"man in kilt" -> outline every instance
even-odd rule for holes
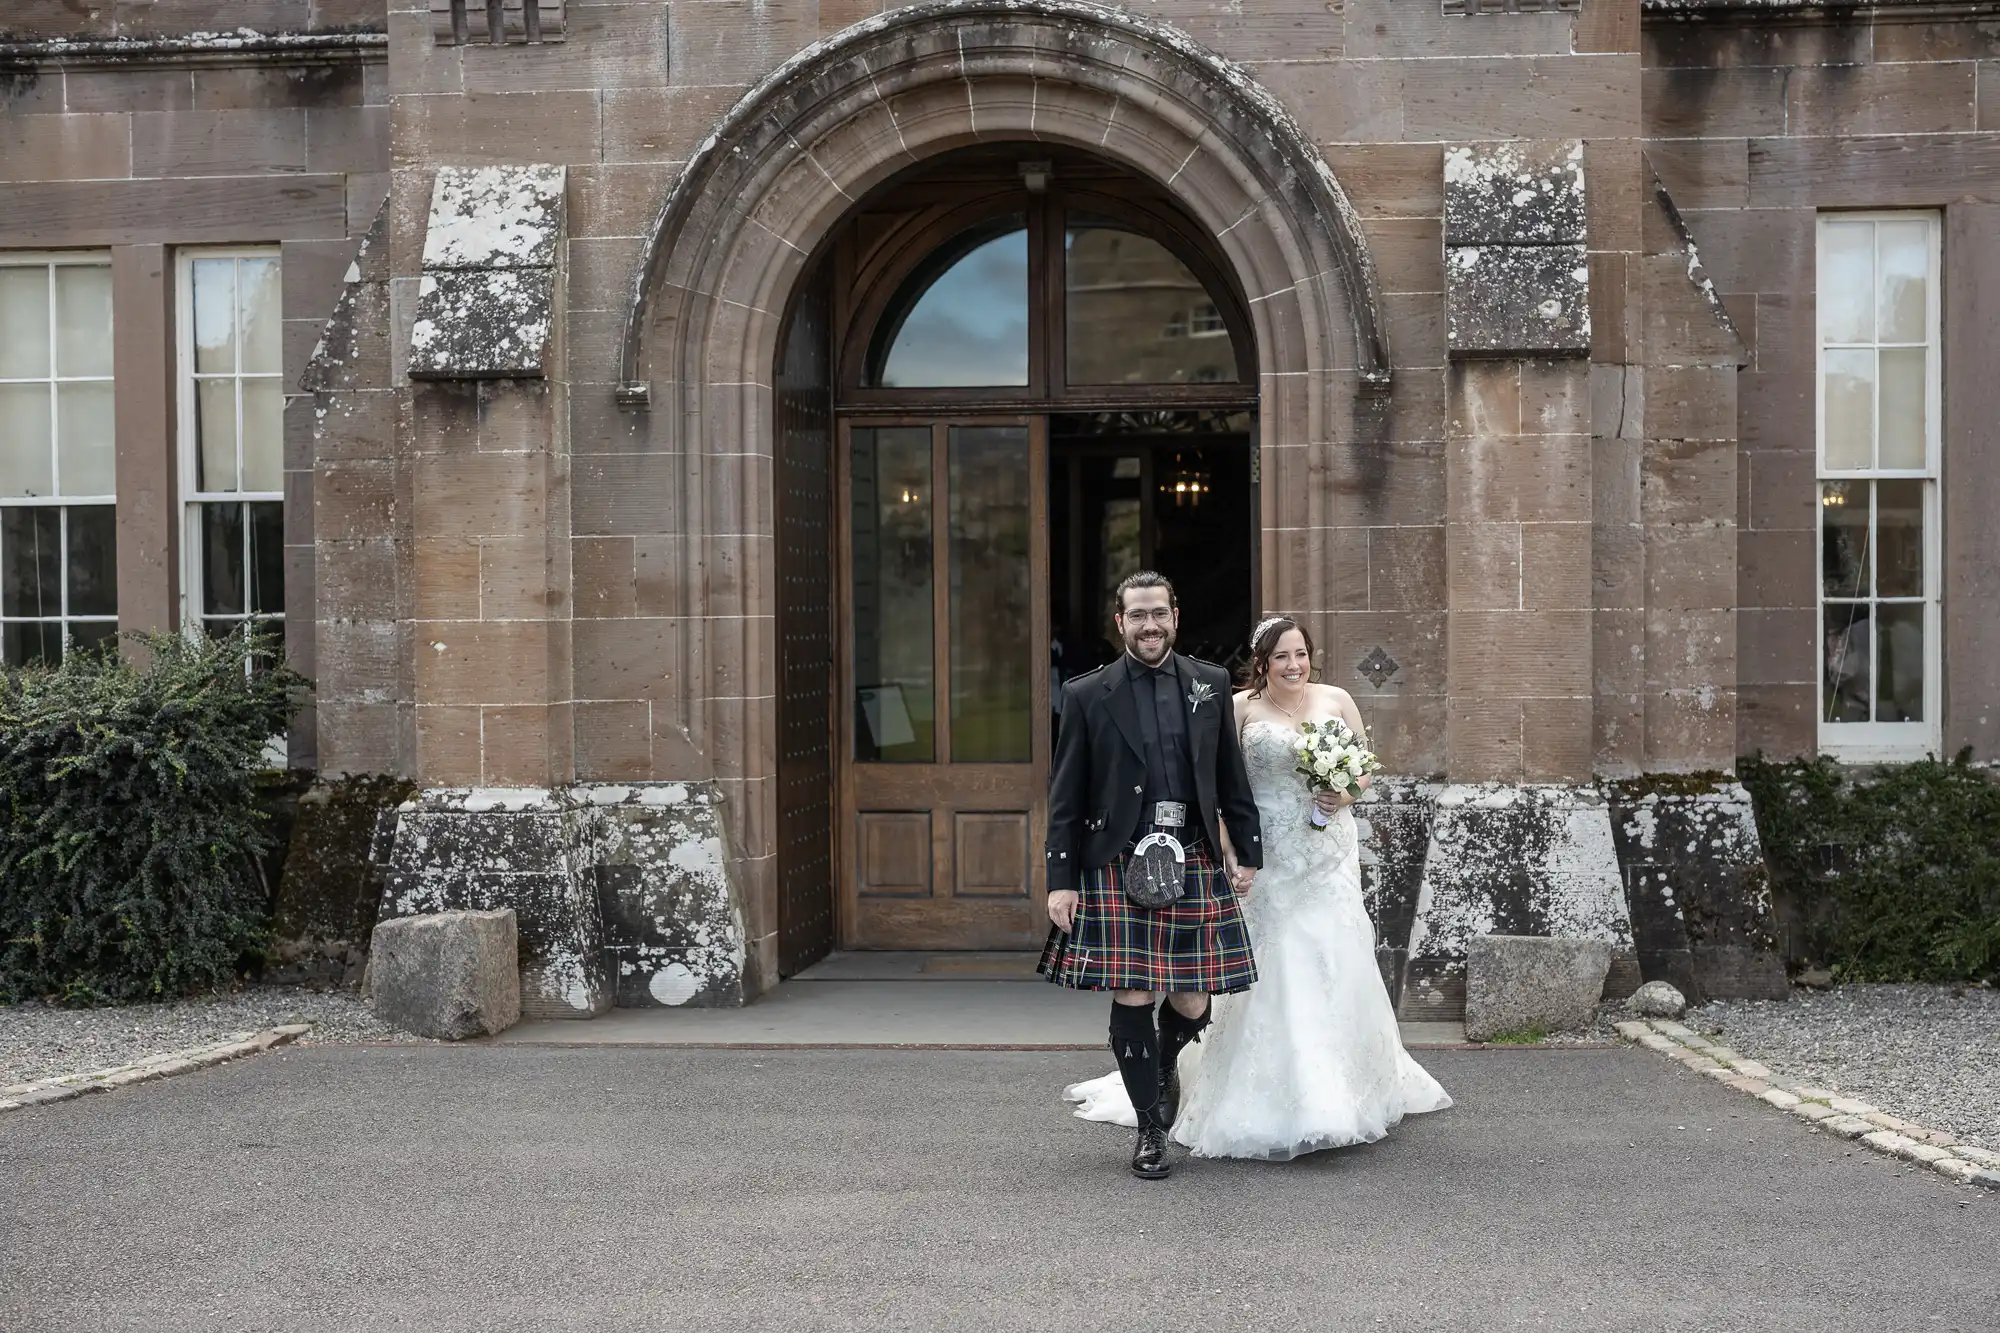
[[[1178,1056],[1208,1024],[1211,995],[1246,990],[1257,974],[1236,894],[1247,892],[1262,860],[1260,826],[1234,724],[1230,682],[1225,669],[1173,652],[1179,614],[1172,586],[1157,572],[1126,577],[1117,590],[1115,622],[1128,651],[1118,661],[1065,683],[1050,790],[1047,859],[1048,907],[1053,926],[1037,970],[1057,985],[1113,992],[1109,1042],[1140,1122],[1131,1170],[1144,1179],[1167,1177],[1166,1136],[1179,1106]]]

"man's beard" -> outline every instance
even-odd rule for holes
[[[1126,634],[1125,641],[1128,652],[1144,664],[1155,665],[1165,661],[1172,651],[1176,640],[1175,632],[1171,629],[1166,629],[1161,638],[1149,644],[1143,642],[1138,634]],[[1149,651],[1156,651],[1157,655],[1149,655]]]

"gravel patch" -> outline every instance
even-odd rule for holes
[[[208,1044],[286,1024],[309,1023],[312,1030],[299,1041],[304,1045],[379,1042],[411,1043],[422,1040],[377,1021],[354,989],[319,991],[267,985],[173,1002],[92,1009],[67,1009],[40,1005],[0,1006],[0,1086],[108,1068],[167,1052]]]
[[[1790,1079],[1871,1103],[1904,1119],[1949,1132],[1965,1142],[2000,1151],[2000,992],[1989,988],[1918,985],[1847,985],[1826,992],[1796,991],[1788,1001],[1719,1001],[1690,1011],[1684,1023],[1695,1031],[1720,1036],[1726,1046]]]

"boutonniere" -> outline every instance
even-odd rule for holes
[[[1203,704],[1211,701],[1214,696],[1214,688],[1206,682],[1198,681],[1193,684],[1187,697],[1191,706],[1190,711],[1192,715]]]

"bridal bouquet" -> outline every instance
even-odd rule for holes
[[[1296,770],[1307,779],[1309,790],[1346,792],[1359,797],[1362,778],[1381,769],[1382,765],[1376,755],[1365,747],[1351,729],[1339,717],[1321,723],[1307,722],[1301,726],[1302,734],[1295,747],[1298,758]],[[1316,807],[1311,812],[1311,825],[1317,829],[1325,829],[1331,820]]]

